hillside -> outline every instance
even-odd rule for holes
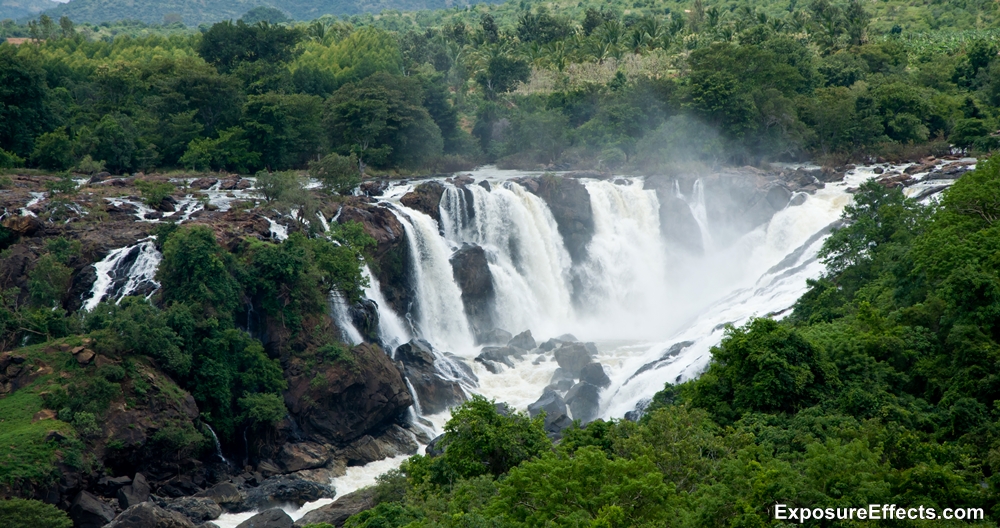
[[[57,3],[51,0],[0,0],[0,19],[19,19],[34,16],[43,11],[57,6]]]
[[[153,23],[175,22],[179,20],[190,27],[230,19],[236,19],[254,7],[268,4],[259,0],[207,0],[203,1],[177,0],[155,1],[151,0],[75,0],[50,10],[48,14],[54,18],[66,16],[77,22],[96,23],[127,19]],[[340,15],[354,15],[364,13],[376,13],[390,9],[408,11],[440,9],[471,4],[476,1],[461,0],[454,2],[450,0],[337,0],[330,1],[310,0],[271,3],[295,20],[311,20],[327,14]],[[19,17],[24,15],[12,11],[8,14],[6,5],[0,11],[0,18]],[[48,0],[33,0],[39,2]]]

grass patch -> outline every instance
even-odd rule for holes
[[[33,387],[26,387],[0,400],[0,445],[4,452],[0,457],[0,482],[16,488],[29,483],[48,484],[58,479],[57,462],[64,461],[71,464],[77,463],[81,458],[82,445],[72,425],[55,419],[42,420],[32,423],[33,417],[44,408],[43,400]],[[59,442],[47,439],[53,430],[66,438]]]

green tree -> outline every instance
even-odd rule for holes
[[[359,171],[358,160],[354,154],[347,156],[332,153],[318,161],[310,162],[309,167],[309,175],[323,184],[324,189],[330,192],[340,194],[347,194],[357,186],[361,180]]]
[[[44,169],[59,171],[66,170],[74,164],[74,160],[72,156],[72,144],[65,128],[60,128],[54,131],[42,134],[36,138],[34,150],[31,155],[31,162]]]
[[[296,46],[303,36],[298,30],[271,24],[265,21],[249,24],[239,19],[234,25],[230,20],[216,23],[203,34],[197,46],[197,51],[205,61],[216,66],[223,72],[231,71],[243,62],[265,61],[271,63],[290,62],[298,53]]]
[[[46,107],[47,89],[43,68],[30,58],[18,54],[14,46],[0,46],[0,146],[21,157],[27,157],[33,152],[33,138],[47,127],[49,113]]]
[[[240,287],[232,272],[234,265],[232,258],[216,241],[214,233],[208,227],[198,226],[179,229],[170,235],[163,244],[163,258],[157,273],[157,279],[162,285],[161,295],[166,303],[183,303],[200,307],[205,314],[227,320],[239,304]]]
[[[303,166],[308,161],[316,156],[319,151],[323,135],[321,126],[322,102],[321,97],[298,94],[288,95],[273,93],[249,96],[243,112],[244,116],[245,137],[261,154],[261,163],[270,170],[281,170]]]
[[[118,173],[128,170],[133,166],[138,148],[136,142],[139,137],[131,119],[124,114],[104,115],[93,131],[98,143],[94,154],[97,158],[105,161],[108,170]]]

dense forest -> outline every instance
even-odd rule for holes
[[[238,171],[306,169],[308,162],[330,153],[356,157],[373,171],[440,172],[486,162],[512,167],[593,167],[649,173],[680,162],[760,164],[770,160],[815,159],[835,164],[876,157],[897,158],[944,151],[952,146],[982,153],[994,147],[1000,71],[992,29],[906,34],[896,25],[880,31],[864,3],[818,1],[774,15],[748,4],[737,7],[695,5],[689,13],[635,15],[590,8],[574,19],[543,7],[521,6],[515,17],[459,10],[416,27],[393,27],[415,19],[385,15],[368,23],[325,18],[306,24],[267,22],[266,12],[235,23],[225,21],[199,32],[96,39],[93,27],[45,17],[26,26],[27,44],[0,46],[3,163],[59,170],[130,172],[174,169]]]

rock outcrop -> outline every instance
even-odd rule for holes
[[[373,252],[373,259],[379,264],[371,269],[380,283],[383,294],[391,308],[398,314],[406,314],[413,303],[413,294],[410,274],[411,258],[404,228],[392,211],[382,206],[360,203],[353,203],[342,207],[337,221],[341,223],[352,221],[360,223],[367,234],[376,240],[376,246]]]
[[[559,232],[574,263],[582,262],[586,257],[586,248],[593,236],[595,227],[589,193],[583,184],[574,179],[551,175],[546,175],[541,177],[525,178],[518,180],[527,189],[544,200],[548,206],[557,224]]]
[[[107,528],[195,528],[194,524],[182,514],[164,509],[150,502],[143,502],[124,511],[107,526]]]
[[[338,528],[343,526],[348,518],[360,512],[373,508],[375,504],[375,488],[364,488],[339,498],[332,503],[321,507],[306,514],[293,524],[296,528],[300,528],[307,525],[324,523],[332,525]]]
[[[476,245],[466,244],[452,255],[450,259],[455,280],[461,292],[463,308],[477,342],[483,342],[489,331],[493,329],[495,320],[494,307],[496,294],[487,256],[483,248]]]
[[[293,525],[293,520],[289,515],[279,508],[273,508],[261,512],[246,520],[239,524],[236,528],[291,528]]]
[[[412,398],[399,371],[389,358],[377,345],[363,344],[351,349],[352,361],[339,361],[310,366],[298,358],[291,358],[285,372],[290,387],[285,392],[286,405],[305,435],[323,439],[340,444],[346,444],[370,431],[389,425],[412,403]]]
[[[335,490],[329,486],[286,475],[269,477],[257,487],[248,490],[243,505],[244,510],[262,510],[287,504],[295,504],[299,506],[305,503],[333,496]]]
[[[410,383],[414,390],[422,412],[426,414],[437,414],[466,400],[465,392],[454,376],[449,379],[442,376],[436,364],[435,353],[432,347],[426,340],[416,339],[397,347],[393,355],[401,373]],[[455,358],[450,361],[462,361]]]

